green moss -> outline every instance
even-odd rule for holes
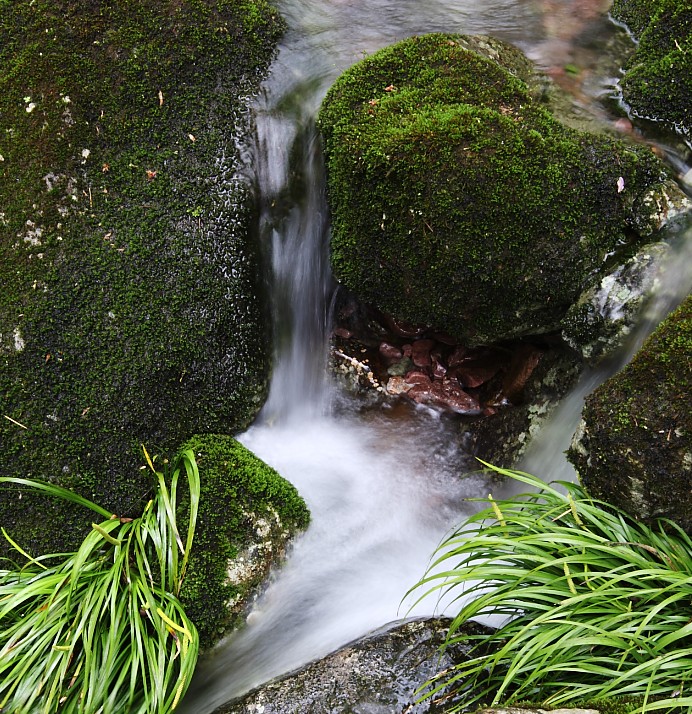
[[[261,294],[259,256],[253,233],[255,210],[251,188],[238,175],[246,166],[236,144],[249,127],[247,102],[267,68],[284,24],[264,0],[237,2],[214,0],[73,1],[13,0],[0,14],[0,350],[0,390],[3,414],[16,421],[0,418],[0,473],[58,480],[118,513],[138,512],[150,485],[139,473],[141,442],[153,451],[170,452],[193,432],[242,430],[253,418],[265,397],[269,365],[264,298]],[[0,523],[12,525],[14,535],[31,551],[63,549],[86,523],[80,513],[61,513],[61,532],[45,528],[44,515],[56,506],[24,501],[0,493]]]
[[[540,84],[516,49],[495,41],[435,34],[411,38],[373,54],[344,73],[326,95],[319,117],[327,156],[329,202],[332,212],[332,259],[335,276],[364,300],[402,319],[435,326],[465,340],[484,342],[553,329],[586,282],[603,268],[606,255],[636,241],[628,225],[634,204],[661,179],[661,166],[648,150],[567,128],[554,119],[541,100]],[[626,190],[618,192],[618,179],[623,178]]]
[[[614,18],[626,24],[638,41],[636,50],[626,66],[621,83],[624,98],[636,116],[667,122],[675,128],[688,140],[692,140],[692,44],[692,5],[686,0],[615,0],[611,12]]]
[[[221,435],[196,435],[181,448],[194,450],[200,471],[201,493],[198,523],[190,564],[181,595],[186,610],[198,628],[203,647],[209,646],[224,632],[238,623],[228,607],[228,602],[246,598],[250,589],[259,585],[256,581],[244,582],[240,585],[229,582],[228,573],[229,562],[245,547],[258,538],[253,531],[252,521],[260,518],[272,523],[281,536],[274,535],[274,540],[283,540],[308,526],[309,512],[303,500],[292,485],[233,438]],[[282,553],[274,552],[269,559],[277,561]]]
[[[690,296],[652,334],[629,365],[594,391],[586,400],[583,413],[586,429],[580,444],[570,450],[569,457],[576,467],[585,486],[595,497],[611,502],[645,521],[664,516],[677,521],[689,532],[692,528],[692,506],[690,499],[692,476],[692,413],[690,409],[690,384],[692,380],[692,296]]]

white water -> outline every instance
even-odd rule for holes
[[[453,422],[424,410],[405,408],[363,411],[346,397],[333,392],[325,379],[330,282],[327,251],[328,227],[324,196],[324,178],[314,118],[324,93],[341,71],[367,53],[406,36],[436,30],[492,34],[514,42],[549,64],[545,49],[553,46],[538,0],[317,0],[283,0],[277,4],[290,26],[261,98],[258,111],[258,174],[264,202],[261,233],[271,252],[277,358],[268,401],[257,424],[240,438],[245,444],[296,486],[312,511],[312,522],[306,533],[297,538],[286,565],[278,572],[242,630],[201,662],[192,687],[181,707],[183,714],[203,714],[271,678],[321,656],[379,626],[410,613],[406,592],[424,572],[433,551],[447,532],[463,520],[473,506],[463,499],[487,495],[488,487],[480,475],[458,478],[475,467],[459,446]],[[562,453],[575,425],[587,385],[565,404],[570,414],[562,416],[533,470],[564,468]],[[429,600],[416,607],[413,614],[432,614],[438,603]],[[564,61],[565,45],[559,37],[559,61]],[[561,454],[556,464],[548,463],[546,454]]]

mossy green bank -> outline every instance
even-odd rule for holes
[[[248,99],[266,72],[284,25],[279,15],[263,0],[116,0],[110,3],[92,0],[3,0],[0,4],[0,285],[0,473],[58,481],[121,515],[138,512],[151,486],[139,471],[142,442],[151,452],[170,453],[194,432],[233,432],[248,425],[265,398],[269,367],[266,320],[254,226],[255,210],[246,141],[250,125]],[[0,521],[30,552],[63,550],[86,522],[51,503],[18,502],[0,494]]]
[[[647,148],[568,128],[552,116],[541,81],[519,50],[494,39],[438,34],[410,38],[373,54],[346,71],[328,92],[319,115],[327,159],[329,201],[332,214],[332,262],[336,277],[364,300],[401,319],[438,327],[465,341],[480,343],[553,330],[586,285],[608,267],[609,261],[629,251],[654,230],[645,196],[660,189],[665,178],[663,167]]]

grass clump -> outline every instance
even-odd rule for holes
[[[692,541],[674,522],[662,520],[652,527],[637,522],[623,512],[588,497],[579,484],[560,484],[565,493],[521,471],[494,470],[528,485],[536,492],[497,502],[489,498],[490,506],[477,514],[441,544],[426,576],[413,588],[429,593],[451,595],[460,606],[443,647],[461,642],[472,643],[469,659],[440,674],[427,695],[455,699],[445,711],[460,711],[481,703],[509,705],[528,700],[550,707],[624,697],[632,703],[627,710],[639,712],[674,708],[678,711],[692,711],[692,693],[687,686],[692,676]],[[461,627],[466,621],[491,615],[503,621],[491,635],[465,635]]]
[[[76,552],[32,557],[2,529],[4,535],[24,562],[23,566],[9,561],[0,572],[0,711],[10,714],[27,712],[124,713],[165,713],[174,710],[188,686],[198,657],[198,634],[178,599],[194,537],[200,486],[198,470],[192,451],[183,452],[165,474],[157,470],[145,450],[146,459],[158,482],[157,492],[138,519],[118,518],[102,507],[58,485],[5,476],[0,481],[87,507],[101,516]],[[187,478],[190,503],[185,541],[181,536],[175,518],[180,474]]]

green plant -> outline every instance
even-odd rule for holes
[[[197,660],[198,638],[194,624],[187,617],[178,599],[194,535],[200,488],[199,475],[193,452],[185,450],[163,473],[157,470],[145,449],[147,463],[156,476],[159,487],[138,519],[118,518],[91,501],[54,484],[9,477],[0,478],[1,482],[53,496],[91,509],[105,519],[93,525],[77,552],[31,557],[2,529],[4,536],[27,563],[0,570],[0,711],[9,713],[52,712],[159,714],[173,710],[188,686]],[[187,478],[190,504],[185,543],[175,522],[179,478],[183,470]]]
[[[559,490],[523,472],[493,469],[499,473],[529,485],[536,492],[497,502],[489,498],[490,506],[474,516],[441,544],[425,577],[413,589],[452,597],[459,606],[444,647],[461,642],[471,643],[469,658],[427,684],[432,688],[424,695],[455,698],[447,712],[458,711],[479,703],[510,704],[526,699],[552,707],[574,701],[621,697],[641,697],[630,709],[641,712],[675,707],[677,711],[692,711],[692,691],[687,691],[692,674],[692,541],[676,524],[665,520],[650,528],[607,504],[590,499],[578,484],[562,483]],[[467,636],[461,628],[466,621],[489,615],[504,620],[492,634]]]

